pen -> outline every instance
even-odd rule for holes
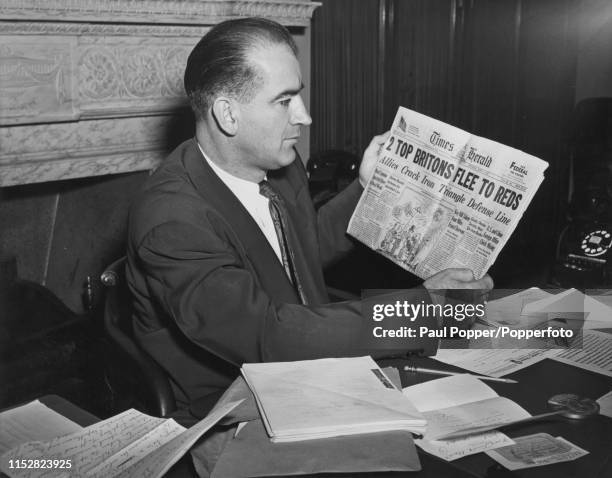
[[[460,375],[464,373],[462,373],[440,370],[414,366],[410,365],[406,365],[403,369],[407,372],[418,373],[425,373],[435,375],[451,376],[456,375]],[[506,378],[500,378],[469,374],[476,378],[483,380],[493,381],[505,383],[519,383],[515,380]]]

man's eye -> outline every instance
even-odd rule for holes
[[[287,98],[280,101],[278,102],[284,107],[288,107],[291,101],[291,98]]]

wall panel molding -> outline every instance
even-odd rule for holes
[[[112,23],[181,24],[211,25],[230,18],[256,16],[272,18],[287,26],[307,26],[317,3],[303,0],[92,0],[3,0],[0,10],[0,19],[21,20],[63,21],[74,22],[88,21]]]
[[[318,3],[301,0],[259,0],[251,1],[203,0],[4,0],[0,6],[0,186],[4,186],[148,169],[162,160],[171,145],[167,142],[169,126],[184,114],[187,104],[183,89],[183,71],[189,52],[211,25],[229,18],[263,16],[274,19],[289,27],[307,26]]]
[[[3,147],[0,169],[5,185],[23,184],[101,175],[143,170],[155,167],[167,154],[166,131],[170,131],[175,120],[175,115],[156,115],[152,116],[129,117],[71,122],[62,122],[20,126],[0,129],[0,143]]]

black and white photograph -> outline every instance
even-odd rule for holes
[[[302,476],[316,478],[608,478],[612,476],[612,0],[0,0],[0,476],[12,478],[233,478]]]

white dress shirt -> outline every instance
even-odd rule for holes
[[[259,184],[239,178],[229,173],[222,169],[207,157],[202,148],[198,143],[199,148],[209,165],[221,180],[232,192],[253,218],[272,247],[282,265],[283,264],[281,251],[278,239],[269,208],[269,200],[259,193]]]

